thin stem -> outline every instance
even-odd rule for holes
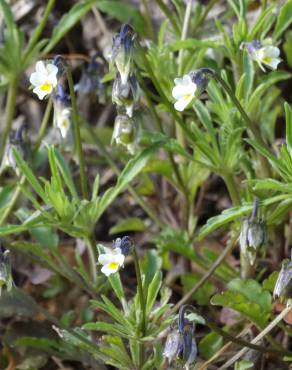
[[[169,312],[169,315],[171,315],[178,311],[181,306],[188,302],[196,291],[203,286],[203,285],[210,277],[220,265],[231,251],[235,245],[237,240],[237,237],[231,241],[217,259],[212,265],[208,271],[202,277],[194,287],[187,293],[184,296]]]
[[[141,319],[141,332],[143,338],[146,334],[146,301],[143,288],[141,272],[139,264],[139,261],[137,253],[135,247],[133,249],[133,256],[134,262],[137,281],[139,298],[140,308],[142,316]],[[140,368],[142,368],[144,361],[144,343],[141,343],[140,348]]]
[[[247,126],[254,136],[257,142],[267,150],[270,152],[270,148],[262,138],[260,131],[258,128],[249,117],[242,106],[238,99],[236,97],[234,93],[225,81],[221,77],[220,75],[213,71],[212,71],[211,75],[223,88],[237,108],[241,115]],[[259,157],[261,161],[264,170],[267,177],[270,177],[270,169],[269,164],[266,158],[260,155]]]
[[[0,221],[0,226],[2,226],[3,225],[10,214],[16,203],[21,192],[21,188],[24,184],[26,180],[25,174],[24,176],[23,174],[11,199],[9,204],[1,216]]]
[[[72,115],[74,130],[74,136],[77,153],[79,161],[80,173],[80,178],[82,194],[83,198],[88,199],[89,196],[88,191],[86,176],[85,167],[85,160],[81,140],[79,120],[79,116],[77,106],[76,97],[74,91],[74,85],[70,66],[66,66],[66,70],[71,101],[72,107]]]
[[[148,4],[147,5],[148,0],[141,0],[142,3],[144,8],[144,13],[146,22],[148,26],[149,31],[149,35],[152,40],[155,40],[155,34],[153,26],[151,19],[151,17],[149,9]]]
[[[52,110],[53,102],[52,103],[52,98],[50,98],[47,105],[43,118],[39,131],[39,133],[35,144],[34,153],[38,150],[45,135],[46,131],[49,121]]]
[[[9,204],[3,213],[0,218],[0,226],[3,225],[6,220],[14,207],[16,203],[21,192],[21,188],[25,183],[26,179],[27,178],[23,175],[19,181],[19,182],[15,191],[12,198],[11,199]],[[43,138],[50,118],[52,107],[52,99],[50,98],[47,105],[43,118],[39,132],[36,142],[34,150],[34,155],[36,153],[38,149],[41,144]]]
[[[202,15],[197,23],[195,27],[195,30],[194,31],[203,23],[213,6],[217,3],[218,0],[212,0],[210,1],[209,1]]]
[[[18,79],[19,78],[15,77],[10,82],[8,89],[8,93],[5,112],[5,125],[3,131],[0,150],[0,158],[2,158],[6,146],[6,142],[12,127],[13,119],[15,111],[15,107],[17,91],[18,83]]]
[[[226,171],[222,176],[223,178],[229,193],[231,199],[233,204],[233,206],[237,206],[241,204],[240,198],[239,195],[238,188],[232,175],[230,172]]]
[[[268,326],[257,336],[251,341],[251,345],[252,343],[253,345],[257,343],[269,333],[292,309],[292,300],[288,301],[287,306]],[[240,351],[229,360],[222,366],[218,369],[221,370],[226,369],[230,366],[245,354],[248,350],[248,348],[244,348]]]
[[[141,324],[141,328],[142,336],[145,336],[146,332],[146,302],[143,288],[141,272],[139,264],[139,261],[137,253],[135,247],[133,249],[133,255],[137,280],[139,299],[142,316]]]
[[[36,29],[33,33],[31,38],[30,39],[26,49],[24,53],[24,57],[23,58],[25,62],[28,57],[33,50],[41,35],[47,23],[49,15],[50,15],[55,4],[56,0],[49,0],[48,2],[40,23]]]
[[[93,239],[94,238],[88,238],[86,243],[88,254],[89,262],[90,266],[90,270],[94,285],[96,284],[97,278],[96,264],[95,247],[95,243]]]
[[[193,0],[188,0],[185,13],[183,24],[181,37],[181,41],[185,40],[187,36],[189,25],[191,13],[192,8]],[[180,126],[176,126],[176,134],[178,141],[182,146],[183,147],[185,147],[185,139],[183,130]],[[179,51],[178,60],[178,73],[179,77],[182,74],[183,60],[184,49],[182,47]]]
[[[180,28],[173,14],[173,13],[162,0],[156,0],[157,5],[158,5],[161,10],[165,15],[168,20],[169,20],[172,25],[173,29],[174,29],[175,33],[179,35],[180,31]]]
[[[188,0],[186,7],[186,9],[183,24],[181,37],[181,41],[183,41],[186,39],[188,31],[191,14],[192,7],[193,3],[193,0]],[[181,48],[179,52],[178,59],[178,74],[181,75],[182,71],[182,66],[184,49]]]

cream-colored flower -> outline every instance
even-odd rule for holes
[[[279,59],[280,52],[279,48],[274,46],[264,46],[255,52],[256,57],[255,59],[258,63],[260,67],[264,72],[266,70],[265,69],[262,64],[274,70],[276,70],[278,65],[281,61],[280,57]]]
[[[176,78],[174,81],[176,86],[173,88],[172,92],[172,96],[177,100],[175,104],[174,105],[175,109],[179,111],[182,111],[192,102],[196,95],[195,95],[197,90],[197,86],[193,81],[190,75],[189,76],[188,74],[183,76],[183,78]]]
[[[113,273],[117,272],[119,268],[123,266],[125,258],[125,257],[122,253],[121,249],[119,248],[109,249],[111,248],[104,248],[106,252],[107,253],[101,254],[99,255],[98,262],[102,264],[104,266],[101,268],[101,272],[108,276]]]
[[[31,84],[34,86],[33,92],[37,94],[39,99],[42,100],[46,95],[50,95],[55,87],[57,86],[57,77],[58,69],[55,65],[50,63],[46,64],[42,61],[37,61],[35,69],[37,70],[31,74],[30,79]]]
[[[56,100],[54,103],[54,117],[53,122],[54,126],[58,128],[60,131],[62,138],[64,139],[66,138],[68,133],[71,126],[71,119],[72,121],[71,112],[71,108],[63,104],[61,100]]]
[[[245,48],[248,52],[251,58],[256,61],[262,70],[265,71],[264,65],[268,67],[273,70],[276,70],[278,65],[281,61],[280,57],[280,52],[279,48],[274,46],[270,45],[271,40],[266,39],[263,44],[258,40],[254,40],[250,42],[243,42],[241,45],[241,49]]]

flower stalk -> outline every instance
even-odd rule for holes
[[[10,82],[8,90],[8,94],[7,99],[5,113],[5,124],[2,137],[0,149],[0,158],[2,158],[5,151],[6,143],[8,137],[12,127],[13,119],[15,111],[16,98],[17,92],[18,82],[18,78],[14,77]]]
[[[79,118],[77,107],[77,103],[76,98],[74,91],[74,85],[71,70],[69,66],[66,66],[66,71],[69,89],[72,107],[72,117],[74,129],[74,136],[77,154],[78,155],[80,170],[80,178],[82,195],[86,200],[89,197],[87,184],[86,177],[85,164],[85,160],[83,151],[82,147],[80,131]]]
[[[144,336],[146,332],[146,301],[143,288],[141,271],[140,269],[138,256],[135,247],[133,249],[133,254],[135,269],[137,281],[138,289],[139,300],[140,304],[142,317],[141,322],[141,330],[142,336]]]

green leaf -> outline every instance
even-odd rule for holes
[[[234,370],[245,370],[249,369],[254,368],[254,364],[255,365],[253,362],[246,360],[242,360],[240,361],[235,363],[235,365]]]
[[[147,315],[149,315],[157,298],[157,296],[161,287],[162,281],[161,282],[162,276],[162,275],[160,271],[157,271],[153,279],[149,285],[147,290],[147,294],[146,311]]]
[[[284,105],[285,110],[286,126],[286,141],[289,152],[292,154],[292,111],[290,106],[286,101]]]
[[[223,345],[224,341],[222,337],[216,333],[212,332],[208,334],[200,341],[198,346],[200,355],[202,358],[207,359],[211,358]]]
[[[274,32],[273,37],[274,40],[277,40],[280,36],[288,27],[292,21],[292,0],[287,0],[280,10]]]
[[[43,51],[44,55],[45,54],[49,53],[53,48],[74,25],[90,10],[92,6],[96,4],[97,0],[81,0],[72,7],[69,12],[66,13],[61,19],[58,24],[54,29],[50,39],[50,41]]]
[[[139,218],[134,217],[132,218],[127,218],[122,220],[116,225],[109,230],[109,235],[123,233],[127,231],[144,231],[146,228],[143,221]]]
[[[272,293],[273,293],[276,282],[278,278],[279,272],[277,271],[275,271],[271,273],[268,278],[264,280],[262,284],[263,288],[264,289]]]
[[[209,304],[209,301],[212,294],[214,294],[215,289],[214,285],[210,282],[208,281],[203,284],[192,296],[193,299],[200,305],[205,305]],[[192,289],[198,282],[201,278],[202,277],[200,274],[196,273],[186,273],[181,276],[181,281],[184,289],[184,293],[186,293]]]
[[[16,27],[10,7],[5,0],[0,0],[0,6],[2,10],[4,17],[5,23],[7,27],[8,31],[10,35],[15,31]]]
[[[38,307],[36,303],[28,294],[21,290],[17,288],[13,288],[9,293],[4,291],[0,297],[0,319],[14,318],[18,316],[30,317],[31,318],[35,316],[38,312]]]
[[[105,322],[97,322],[93,323],[87,323],[82,326],[82,329],[86,330],[99,331],[104,332],[107,334],[120,336],[126,338],[130,338],[131,336],[127,330],[126,331],[122,324],[115,323],[113,324]]]
[[[58,246],[59,238],[58,240],[58,235],[54,232],[52,228],[45,226],[39,226],[41,227],[36,227],[30,230],[31,235],[40,243],[40,245],[44,247],[55,248]],[[17,210],[16,214],[19,219],[24,223],[31,215],[31,213],[28,209],[24,208],[21,208]]]
[[[135,30],[141,35],[145,35],[145,31],[146,27],[144,19],[140,12],[137,8],[132,5],[124,3],[117,1],[110,0],[106,1],[97,1],[96,6],[103,12],[109,15],[123,23],[128,23],[130,18],[132,23]]]
[[[167,45],[166,46],[170,48],[170,50],[174,52],[183,49],[196,49],[205,47],[206,48],[217,48],[221,45],[213,41],[209,40],[187,39],[185,40],[179,40]]]
[[[130,160],[124,169],[119,176],[117,182],[116,186],[107,190],[102,197],[98,205],[98,213],[97,218],[99,218],[107,208],[114,200],[118,195],[119,193],[123,191],[126,187],[143,169],[154,152],[155,152],[164,144],[159,141],[147,148]]]
[[[211,300],[212,304],[231,308],[241,313],[247,318],[258,325],[259,327],[263,328],[267,323],[272,311],[271,297],[270,293],[262,288],[261,285],[254,280],[249,279],[249,280],[234,279],[228,284],[229,290],[215,295]]]
[[[114,273],[116,274],[111,274],[108,278],[109,281],[116,295],[120,301],[123,306],[126,304],[125,296],[123,286],[121,282],[119,273]]]
[[[53,147],[52,150],[55,157],[56,165],[57,163],[58,168],[60,171],[65,183],[69,190],[73,198],[78,198],[77,190],[76,189],[71,172],[64,158],[58,150]]]
[[[15,159],[17,164],[21,171],[25,176],[27,180],[33,188],[37,194],[41,197],[44,202],[46,202],[46,196],[44,191],[40,183],[34,175],[33,173],[21,156],[15,148],[13,148],[13,155]]]
[[[209,218],[207,222],[200,230],[197,236],[197,240],[202,240],[204,238],[209,234],[218,228],[221,227],[226,224],[236,220],[252,210],[252,205],[245,205],[245,206],[229,208],[229,209],[223,211],[220,215],[213,217]]]

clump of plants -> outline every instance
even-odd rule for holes
[[[68,1],[66,11],[54,0],[38,8],[39,19],[33,29],[28,23],[38,15],[33,7],[20,17],[18,8],[0,0],[2,19],[0,46],[1,141],[0,152],[0,319],[0,368],[7,369],[176,369],[288,369],[292,360],[291,340],[292,304],[291,222],[292,192],[292,127],[291,92],[292,44],[291,39],[292,1],[214,1],[142,0],[140,4],[124,1]],[[103,37],[103,43],[87,31],[93,24]]]

